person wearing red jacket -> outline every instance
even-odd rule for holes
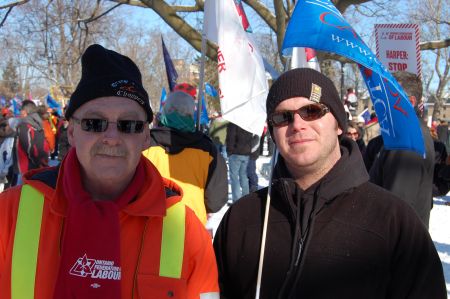
[[[24,185],[9,189],[0,195],[0,298],[84,298],[189,298],[219,298],[217,270],[210,237],[193,212],[180,201],[184,192],[173,182],[162,178],[155,166],[140,154],[148,146],[150,138],[149,125],[153,117],[147,93],[143,87],[140,71],[131,59],[99,45],[90,45],[82,56],[82,77],[70,101],[64,117],[69,121],[68,138],[72,147],[59,166],[30,171],[24,177]]]

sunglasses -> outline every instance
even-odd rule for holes
[[[124,133],[130,134],[131,133],[141,133],[144,129],[145,121],[135,120],[119,120],[116,122],[112,122],[105,119],[87,118],[79,119],[72,116],[72,118],[76,123],[81,125],[81,129],[87,132],[95,132],[97,133],[106,131],[108,127],[108,124],[116,124],[118,131]]]
[[[302,107],[296,110],[288,110],[276,112],[269,116],[268,121],[269,124],[274,127],[278,127],[285,126],[293,122],[295,114],[298,114],[303,120],[308,121],[313,121],[319,119],[325,115],[326,113],[331,112],[329,108],[323,104],[317,103],[319,104],[310,104]]]

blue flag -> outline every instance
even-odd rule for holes
[[[202,112],[200,118],[200,123],[201,125],[205,125],[209,123],[209,119],[207,111],[204,97],[202,97]],[[194,118],[196,121],[197,117],[197,109],[194,113]],[[197,105],[196,106],[197,108]]]
[[[423,139],[417,116],[405,93],[393,77],[385,68],[359,36],[343,17],[330,0],[299,0],[295,8],[287,28],[282,48],[285,55],[293,47],[308,47],[318,50],[336,53],[352,60],[359,64],[360,70],[368,88],[377,115],[384,144],[387,149],[407,149],[415,151],[424,156],[425,152]]]
[[[163,39],[161,35],[162,45],[163,55],[166,71],[167,76],[168,80],[169,90],[172,92],[176,84],[178,77],[178,75],[168,52]]]
[[[160,101],[160,105],[159,112],[162,112],[163,106],[164,106],[167,95],[166,90],[164,87],[162,87]]]
[[[12,111],[14,115],[15,116],[19,116],[20,114],[20,103],[19,103],[17,98],[16,97],[12,99],[11,98],[12,105],[12,109],[13,107]]]
[[[59,116],[63,116],[61,104],[56,101],[56,100],[52,98],[50,94],[48,94],[46,98],[47,104],[48,107],[56,110],[56,111]]]
[[[364,110],[358,115],[358,118],[362,117],[360,118],[365,121],[364,122],[366,125],[370,120],[371,119],[370,116],[371,116],[368,108],[367,108]]]
[[[205,93],[213,97],[217,97],[218,95],[218,93],[216,89],[209,83],[205,83]]]
[[[5,107],[7,105],[6,98],[3,96],[1,96],[0,99],[0,103],[1,107]]]

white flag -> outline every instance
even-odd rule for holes
[[[266,117],[265,103],[268,92],[268,85],[262,58],[251,37],[246,31],[248,23],[240,1],[228,0],[205,0],[205,23],[208,28],[204,29],[207,37],[213,42],[215,37],[219,46],[218,55],[219,93],[223,118],[254,134],[262,135]],[[244,30],[243,24],[247,26]]]

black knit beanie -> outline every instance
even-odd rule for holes
[[[143,108],[147,115],[147,119],[150,123],[153,119],[153,113],[149,101],[149,97],[142,84],[142,76],[136,64],[129,58],[116,52],[107,49],[97,44],[93,44],[87,48],[83,55],[81,60],[82,66],[82,75],[77,87],[71,96],[67,109],[65,113],[65,118],[69,119],[78,108],[87,102],[102,97],[115,96],[127,98],[136,102]]]
[[[308,68],[296,68],[283,73],[273,84],[270,88],[266,103],[266,109],[268,117],[272,114],[279,103],[287,99],[295,97],[305,97],[315,102],[319,102],[329,107],[339,126],[344,133],[347,128],[347,116],[342,102],[334,84],[330,79],[318,71]],[[269,124],[269,129],[272,134],[272,128]]]

